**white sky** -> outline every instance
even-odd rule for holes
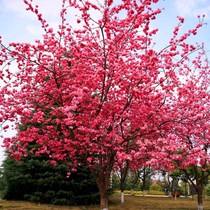
[[[165,46],[166,41],[170,36],[172,34],[173,28],[177,23],[176,16],[181,16],[185,18],[185,27],[190,28],[194,26],[198,22],[197,17],[199,15],[206,14],[205,21],[208,25],[203,27],[196,38],[192,39],[192,41],[196,42],[203,42],[206,44],[206,48],[210,50],[210,5],[209,0],[162,0],[157,4],[162,8],[166,8],[163,12],[158,18],[155,24],[160,28],[159,34],[156,36],[157,41],[161,47]],[[40,38],[42,33],[40,23],[36,20],[36,16],[25,10],[25,6],[22,0],[0,0],[0,36],[2,36],[5,43],[14,42],[32,42],[36,39]],[[59,8],[61,7],[60,0],[33,0],[40,5],[40,10],[43,12],[44,16],[52,26],[55,26],[59,19]],[[0,147],[0,165],[3,159],[4,150]],[[0,139],[0,145],[2,144],[2,139]],[[7,135],[11,135],[9,132]]]

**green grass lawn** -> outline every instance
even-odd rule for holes
[[[125,202],[124,204],[120,204],[120,196],[116,194],[110,197],[110,203],[109,210],[197,210],[197,201],[190,198],[179,198],[176,200],[172,199],[174,198],[164,197],[152,197],[146,196],[148,197],[138,196],[131,196],[129,195],[125,196]],[[2,209],[7,210],[98,210],[100,209],[98,205],[92,206],[60,206],[46,205],[36,204],[28,202],[10,201],[0,201],[0,210]],[[204,198],[204,210],[210,210],[210,200],[205,200]]]

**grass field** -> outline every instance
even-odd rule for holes
[[[174,198],[162,197],[153,197],[131,196],[125,196],[125,202],[124,204],[120,204],[120,199],[119,195],[114,195],[110,197],[110,203],[109,210],[197,210],[197,205],[196,200],[193,200],[189,198],[179,198],[176,200],[172,199]],[[10,201],[0,201],[0,209],[7,210],[98,210],[100,209],[98,205],[92,206],[58,206],[48,205],[36,204],[28,202]],[[210,210],[210,200],[204,200],[204,210]]]

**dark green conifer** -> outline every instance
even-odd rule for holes
[[[38,157],[34,155],[31,155],[27,157],[23,157],[20,161],[15,161],[8,153],[6,158],[2,164],[0,182],[0,187],[1,195],[3,199],[12,200],[27,200],[35,202],[57,204],[65,205],[90,204],[94,204],[99,202],[99,196],[98,189],[95,182],[86,166],[81,166],[75,173],[71,173],[70,176],[67,176],[69,169],[65,164],[59,162],[57,166],[51,165],[44,155]]]

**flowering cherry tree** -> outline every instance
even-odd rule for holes
[[[8,120],[14,123],[17,130],[19,124],[27,125],[25,130],[18,132],[17,136],[4,139],[4,145],[17,159],[32,152],[37,155],[44,154],[48,155],[52,164],[56,164],[56,161],[64,161],[69,167],[70,172],[75,171],[78,164],[87,163],[97,183],[100,194],[100,209],[108,210],[108,191],[110,174],[113,169],[126,160],[130,161],[133,168],[143,156],[147,155],[148,164],[156,167],[161,166],[158,158],[166,157],[161,163],[166,165],[168,160],[163,146],[172,147],[177,140],[171,136],[171,127],[175,121],[175,107],[180,79],[178,75],[187,69],[191,70],[184,63],[197,48],[186,43],[186,39],[191,35],[195,34],[202,24],[198,24],[195,29],[191,30],[178,38],[178,32],[185,19],[178,17],[179,24],[176,28],[168,46],[161,51],[154,50],[152,39],[158,30],[152,28],[150,24],[162,10],[152,9],[152,5],[159,0],[126,0],[117,3],[111,0],[103,1],[90,1],[62,0],[61,21],[58,31],[51,28],[41,14],[37,5],[33,5],[32,0],[24,0],[28,10],[34,13],[42,25],[44,31],[43,40],[36,40],[35,44],[23,43],[10,43],[7,48],[1,39],[0,63],[1,67],[0,77],[4,84],[1,90],[1,122]],[[77,13],[77,17],[68,17],[68,11],[73,8]],[[28,150],[27,145],[34,141],[40,146]],[[15,71],[11,66],[11,60],[17,67]],[[76,24],[71,25],[72,19],[76,20]],[[9,130],[8,126],[4,126],[5,130]]]
[[[202,52],[194,61],[192,66],[191,64],[191,69],[197,69],[197,71],[191,71],[186,77],[187,79],[178,87],[178,91],[176,107],[174,111],[176,112],[176,117],[174,125],[171,132],[176,142],[176,146],[171,153],[172,164],[181,170],[194,187],[198,196],[198,210],[203,210],[203,203],[202,196],[204,188],[204,185],[210,175],[209,161],[210,155],[210,151],[209,120],[209,96],[209,64],[208,60],[202,60],[202,64],[200,58],[206,52]]]

